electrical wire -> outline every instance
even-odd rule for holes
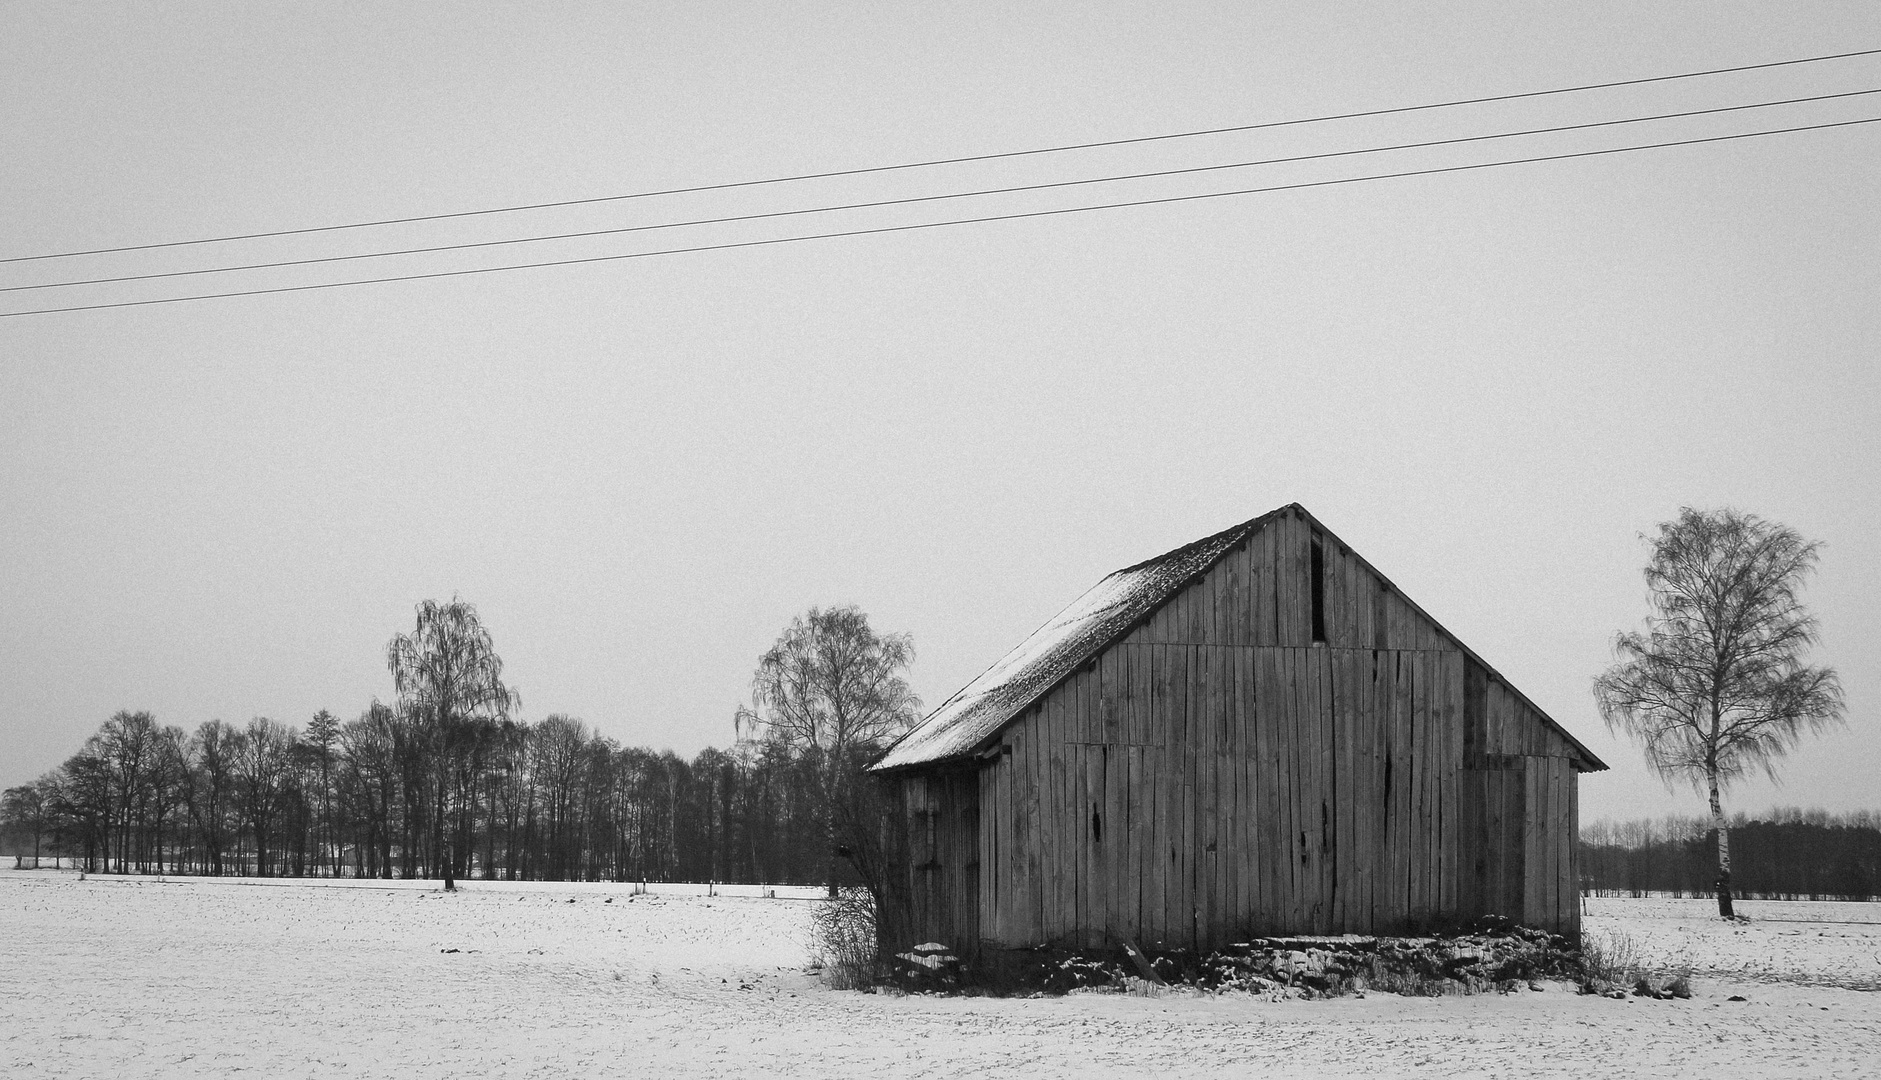
[[[937,167],[1202,137],[1553,96],[1881,55],[1879,48],[1582,85],[1215,128],[947,158],[611,195],[444,213],[388,218],[343,224],[275,230],[193,239],[0,258],[0,264],[170,248],[349,230],[577,206]]]
[[[353,261],[615,235],[934,202],[1229,170],[1566,132],[1880,94],[1879,88],[1773,101],[1488,134],[1249,161],[891,199],[518,238],[461,243],[332,256],[2,287],[0,293],[174,278]]]
[[[168,304],[217,299],[322,290],[394,282],[436,279],[733,249],[763,247],[816,240],[887,234],[983,223],[1059,216],[1105,210],[1150,206],[1431,175],[1466,172],[1515,165],[1595,157],[1648,150],[1743,140],[1768,136],[1857,126],[1881,122],[1881,116],[1766,130],[1486,162],[1205,193],[879,227],[758,240],[718,243],[609,255],[571,258],[500,266],[389,276],[348,281],[233,291],[133,301],[124,301],[0,313],[0,318]]]

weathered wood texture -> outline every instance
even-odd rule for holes
[[[989,944],[1098,946],[1132,940],[1147,947],[1212,947],[1253,934],[1408,933],[1492,913],[1553,930],[1577,930],[1579,907],[1572,848],[1577,830],[1575,748],[1364,563],[1296,515],[1274,521],[1008,726],[979,770],[979,934]],[[936,915],[936,940],[958,943],[937,928],[967,923]],[[1318,619],[1313,618],[1314,566],[1321,566]]]
[[[973,767],[957,767],[895,778],[897,820],[905,845],[902,849],[905,893],[896,887],[889,890],[894,902],[907,905],[892,922],[898,931],[887,944],[898,950],[923,942],[940,941],[974,952],[984,936],[980,924],[982,825],[981,816],[980,777]]]

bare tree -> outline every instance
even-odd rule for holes
[[[342,761],[342,788],[354,810],[348,817],[364,826],[362,835],[355,837],[356,872],[359,876],[392,877],[392,810],[399,785],[399,773],[395,750],[395,721],[392,710],[376,700],[359,718],[344,725],[338,735]]]
[[[169,854],[174,872],[182,872],[182,865],[188,854],[190,811],[196,797],[196,777],[189,758],[189,737],[181,727],[167,726],[158,731],[150,774],[152,791],[153,815],[152,855],[156,870],[162,873],[165,854]]]
[[[447,605],[428,600],[418,605],[414,633],[396,635],[388,645],[388,662],[403,711],[423,728],[434,763],[433,840],[447,891],[455,889],[456,861],[467,845],[473,786],[489,742],[484,728],[504,720],[520,703],[516,693],[501,681],[502,663],[472,604],[455,599]]]
[[[43,838],[51,812],[48,781],[43,776],[39,781],[7,789],[0,797],[0,822],[31,832],[34,864],[37,869]]]
[[[210,875],[224,874],[226,852],[229,846],[228,824],[236,797],[235,764],[244,752],[245,740],[239,730],[219,719],[213,719],[200,725],[194,737],[194,755],[200,780],[200,794],[195,807],[198,828]]]
[[[1722,788],[1757,767],[1775,779],[1775,761],[1808,734],[1842,718],[1842,693],[1833,669],[1804,665],[1803,655],[1816,639],[1816,621],[1798,599],[1802,584],[1816,564],[1818,547],[1785,526],[1730,509],[1706,512],[1683,508],[1677,521],[1661,523],[1645,573],[1652,610],[1644,632],[1623,633],[1615,640],[1617,663],[1596,681],[1595,692],[1605,723],[1641,742],[1648,764],[1670,784],[1682,780],[1708,793],[1718,861],[1717,896],[1720,916],[1733,916],[1728,829],[1719,797]]]
[[[865,614],[854,605],[827,609],[816,608],[794,620],[771,649],[764,654],[753,677],[751,707],[740,707],[734,720],[740,737],[756,736],[783,745],[796,755],[813,757],[818,766],[826,843],[826,877],[831,896],[836,892],[835,854],[844,844],[839,832],[855,815],[847,813],[862,758],[906,731],[915,719],[920,704],[903,675],[915,657],[910,635],[875,633]]]
[[[292,748],[298,740],[298,731],[266,717],[254,717],[248,724],[237,747],[233,769],[238,783],[242,809],[251,830],[255,848],[255,874],[265,878],[273,873],[270,855],[276,836],[276,826],[288,802]]]
[[[318,853],[315,865],[324,865],[331,876],[340,876],[339,845],[334,835],[333,770],[340,726],[338,719],[324,708],[314,714],[303,735],[316,774],[315,813],[315,846]]]
[[[110,872],[109,833],[114,824],[117,832],[117,872],[128,873],[130,868],[133,823],[141,809],[157,738],[157,724],[149,712],[124,710],[113,715],[87,742],[87,749],[105,765],[112,795],[106,818],[105,872]]]

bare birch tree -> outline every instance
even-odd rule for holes
[[[915,656],[910,635],[875,633],[865,614],[854,605],[827,609],[816,608],[794,620],[771,649],[762,656],[752,682],[752,705],[738,710],[735,721],[740,737],[761,736],[817,760],[828,849],[825,875],[831,895],[836,894],[835,861],[843,821],[862,756],[894,739],[913,724],[920,704],[903,675]]]
[[[428,600],[418,605],[414,633],[396,635],[388,645],[388,663],[403,711],[420,725],[428,741],[434,767],[433,840],[446,890],[455,889],[456,861],[467,844],[470,789],[488,741],[478,728],[503,721],[520,703],[515,691],[502,682],[502,663],[472,604],[455,599],[447,605]]]
[[[1775,780],[1775,761],[1807,735],[1841,719],[1842,693],[1833,669],[1805,665],[1803,655],[1816,640],[1817,623],[1798,598],[1803,584],[1816,565],[1818,546],[1785,526],[1727,508],[1712,513],[1683,508],[1677,520],[1660,524],[1645,573],[1651,609],[1644,632],[1621,633],[1614,644],[1618,662],[1595,682],[1595,694],[1605,723],[1641,742],[1647,762],[1668,784],[1685,780],[1708,795],[1718,861],[1717,896],[1720,916],[1733,916],[1728,829],[1721,805],[1720,790],[1757,767]]]

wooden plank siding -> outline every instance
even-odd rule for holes
[[[974,768],[957,768],[908,777],[897,782],[897,806],[906,846],[903,850],[909,874],[898,938],[890,944],[901,948],[932,940],[960,943],[960,948],[974,949],[984,935],[979,917],[981,828],[980,776]]]
[[[969,768],[893,774],[910,837],[910,926],[917,937],[971,950],[979,945],[1105,947],[1129,941],[1148,948],[1210,948],[1257,934],[1415,933],[1493,913],[1562,932],[1578,930],[1576,747],[1349,550],[1295,513],[1275,518],[1006,726]],[[1322,640],[1314,640],[1312,567],[1319,547]]]

